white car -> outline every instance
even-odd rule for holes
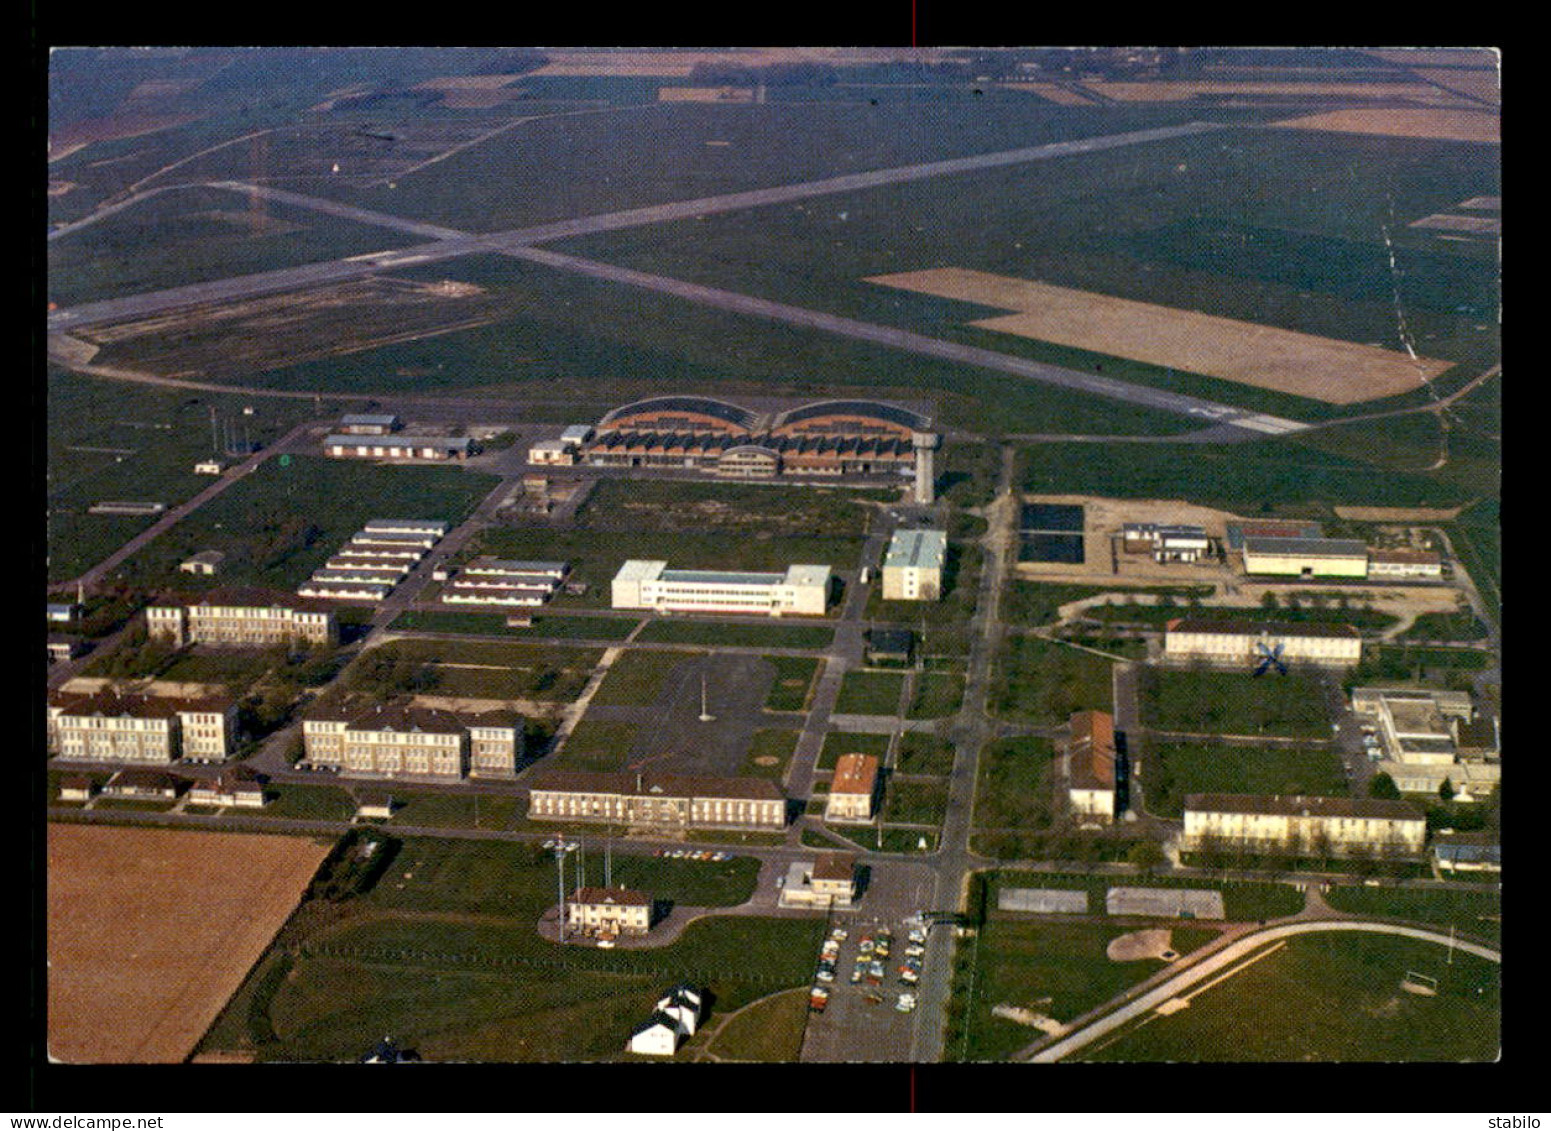
[[[914,994],[908,993],[900,993],[895,1009],[903,1013],[907,1013],[913,1011],[916,1007],[917,1002]]]

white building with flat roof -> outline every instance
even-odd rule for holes
[[[776,617],[789,614],[823,615],[827,605],[832,570],[826,565],[792,565],[784,574],[694,570],[670,570],[665,561],[627,560],[613,579],[612,600],[613,608],[681,612],[761,614]]]
[[[883,598],[889,600],[936,600],[940,598],[947,551],[947,533],[939,530],[901,530],[894,533],[882,564],[882,578]]]

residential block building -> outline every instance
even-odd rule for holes
[[[305,763],[310,767],[332,769],[349,775],[388,778],[415,776],[457,781],[469,778],[514,778],[524,743],[524,721],[506,711],[467,715],[413,704],[406,699],[371,705],[333,704],[313,708],[303,720]]]
[[[652,898],[644,893],[620,887],[585,887],[580,887],[567,899],[565,909],[568,934],[572,933],[593,937],[641,936],[647,934],[651,924]]]
[[[873,818],[879,783],[879,759],[875,756],[849,752],[838,757],[826,803],[825,820],[837,822],[867,822]]]
[[[777,785],[767,779],[665,774],[598,773],[554,770],[536,774],[531,782],[528,815],[531,819],[603,822],[655,829],[725,828],[780,829],[786,826],[786,801]]]
[[[181,760],[221,762],[232,754],[237,728],[237,701],[224,697],[176,698],[105,691],[89,694],[54,693],[48,702],[48,735],[50,748],[62,759],[154,764],[165,764]]]
[[[1079,823],[1105,825],[1112,823],[1118,816],[1118,756],[1115,743],[1113,717],[1104,711],[1083,711],[1072,714],[1069,721],[1070,737],[1067,746],[1067,780],[1069,804]]]
[[[1415,857],[1423,852],[1426,834],[1425,814],[1408,802],[1334,797],[1195,794],[1185,797],[1183,846],[1188,852],[1211,846],[1277,855],[1340,856],[1364,853],[1389,857]]]
[[[211,591],[199,597],[161,601],[146,608],[147,631],[153,637],[167,640],[177,647],[192,643],[263,647],[279,644],[337,644],[338,628],[334,613],[327,606],[288,593],[259,589],[224,589]]]
[[[1307,663],[1336,666],[1352,666],[1361,661],[1361,639],[1357,629],[1348,625],[1326,624],[1282,624],[1200,618],[1175,618],[1166,624],[1164,660],[1240,666],[1256,663],[1264,656],[1261,647],[1273,651],[1280,645],[1282,662],[1290,664]]]
[[[937,600],[941,597],[947,550],[946,531],[918,529],[897,531],[893,536],[882,562],[882,596],[888,600]]]

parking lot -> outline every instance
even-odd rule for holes
[[[870,887],[854,910],[833,914],[823,954],[816,957],[814,987],[829,991],[822,1011],[810,1012],[802,1053],[802,1061],[847,1062],[903,1062],[912,1059],[915,1029],[922,1014],[909,1004],[918,994],[917,982],[951,960],[951,926],[927,926],[914,916],[927,909],[933,882],[926,870],[914,867],[882,865],[886,876]]]

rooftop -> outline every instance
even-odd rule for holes
[[[596,793],[610,793],[631,796],[662,795],[688,797],[716,797],[757,800],[783,800],[784,796],[775,782],[765,778],[737,777],[730,778],[690,775],[552,770],[537,773],[530,782],[531,789],[537,791]]]
[[[856,753],[842,754],[837,761],[830,788],[831,794],[847,794],[870,795],[875,791],[879,767],[879,759],[875,756]]]
[[[847,881],[853,879],[856,859],[853,854],[841,852],[821,853],[815,860],[811,869],[811,875],[814,880]]]
[[[1072,715],[1069,722],[1071,734],[1068,749],[1069,780],[1071,789],[1114,789],[1116,773],[1116,752],[1114,738],[1113,717],[1108,713],[1097,711],[1082,711]]]
[[[1290,537],[1260,537],[1244,536],[1243,549],[1246,554],[1271,555],[1287,555],[1305,557],[1350,558],[1367,556],[1367,546],[1363,541],[1352,539],[1300,538]]]
[[[946,557],[947,536],[945,531],[925,529],[895,531],[883,561],[884,568],[942,568]]]
[[[1424,821],[1423,813],[1409,802],[1365,798],[1355,799],[1349,798],[1288,795],[1191,794],[1185,798],[1185,811],[1277,815],[1303,815],[1325,817],[1380,818]]]
[[[1296,638],[1300,637],[1357,638],[1361,635],[1352,625],[1311,623],[1296,624],[1257,622],[1245,620],[1194,618],[1187,617],[1170,620],[1166,629],[1171,632],[1217,635],[1244,635],[1262,637]]]
[[[568,902],[576,904],[596,905],[605,904],[625,906],[650,906],[652,899],[645,894],[634,890],[617,887],[589,887],[577,888]]]

